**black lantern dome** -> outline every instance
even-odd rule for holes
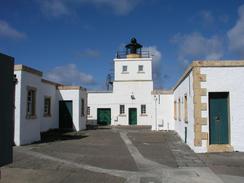
[[[134,38],[131,38],[131,42],[125,46],[126,50],[126,53],[129,54],[141,54],[141,49],[143,46],[141,44],[137,43],[137,42],[136,38],[132,37]]]

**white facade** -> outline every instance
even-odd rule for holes
[[[112,91],[91,91],[87,93],[84,88],[72,86],[65,86],[42,79],[42,74],[41,72],[22,65],[15,66],[15,72],[18,82],[16,86],[15,103],[15,141],[16,145],[28,144],[40,140],[40,133],[52,129],[59,128],[59,105],[60,101],[72,101],[72,115],[73,129],[78,131],[86,128],[86,124],[98,124],[98,111],[102,109],[108,109],[110,117],[109,125],[147,125],[151,126],[152,130],[175,130],[183,141],[189,145],[196,152],[211,152],[236,151],[244,151],[244,144],[242,141],[242,135],[244,132],[244,89],[241,84],[244,77],[244,61],[194,61],[180,79],[172,90],[167,91],[163,90],[154,90],[152,76],[152,58],[142,58],[135,54],[133,58],[118,58],[114,59],[114,70],[115,72]],[[210,121],[210,97],[213,92],[216,93],[228,93],[228,106],[227,117],[228,124],[226,137],[228,136],[227,143],[217,143],[210,140],[211,131],[214,132],[210,124],[215,123]],[[31,117],[27,116],[27,92],[29,88],[36,90],[35,115]],[[44,115],[44,100],[45,96],[51,98],[51,113],[48,117]],[[136,110],[136,122],[131,124],[130,109]],[[87,107],[89,107],[89,111],[87,115]]]
[[[83,97],[85,104],[85,109],[86,111],[87,95],[86,90],[79,87],[75,87],[61,86],[58,84],[42,79],[42,73],[34,69],[21,65],[15,65],[15,74],[18,81],[16,85],[15,92],[15,121],[14,140],[16,145],[28,144],[40,140],[40,133],[46,131],[50,129],[54,129],[59,128],[59,101],[70,100],[73,102],[73,116],[72,114],[74,130],[78,131],[86,128],[86,116],[80,116],[81,107],[80,102]],[[35,90],[35,115],[30,117],[27,116],[27,94],[29,88]],[[44,98],[46,97],[50,98],[50,115],[46,116],[44,114]]]
[[[229,92],[229,136],[230,144],[233,148],[234,151],[244,151],[244,145],[242,136],[244,133],[244,101],[244,87],[242,87],[242,84],[244,76],[244,67],[210,67],[212,68],[206,67],[202,67],[201,70],[201,74],[206,74],[207,78],[206,82],[202,83],[202,87],[206,88],[208,93],[211,92]],[[202,100],[208,104],[208,95],[206,96],[202,96]],[[201,113],[206,117],[208,117],[209,108],[207,108],[208,110]],[[203,130],[208,133],[209,127],[207,124]],[[206,146],[208,145],[204,144],[202,145]]]
[[[101,108],[109,108],[111,111],[111,125],[129,125],[129,108],[137,108],[137,125],[152,125],[151,123],[154,114],[152,98],[151,92],[153,91],[152,70],[152,58],[127,58],[125,59],[114,59],[115,79],[113,83],[113,91],[105,92],[88,92],[88,105],[90,108],[90,115],[88,115],[88,121],[96,122],[97,118],[97,110]],[[146,105],[146,112],[142,113],[141,109],[141,105]],[[120,114],[120,105],[124,105],[124,113]]]
[[[242,135],[244,132],[244,102],[244,89],[241,84],[244,77],[244,61],[199,61],[201,62],[196,61],[191,65],[179,81],[174,89],[174,102],[176,103],[175,112],[175,130],[184,141],[196,152],[212,152],[235,151],[244,151],[244,144],[242,139]],[[228,134],[224,134],[228,137],[228,144],[211,144],[210,139],[211,129],[210,124],[209,93],[228,93],[227,111],[228,121]],[[197,115],[197,97],[200,96],[200,116]],[[198,117],[202,123],[200,130],[196,128],[196,121]],[[197,133],[200,133],[201,141],[200,145],[194,142],[197,138]],[[198,68],[200,72],[196,74],[195,79],[193,76],[193,68]],[[187,109],[185,109],[185,104],[184,97],[187,96]],[[187,113],[187,120],[184,119],[185,113]],[[200,87],[199,89],[196,83],[200,82]],[[197,93],[200,88],[201,92]],[[196,100],[194,102],[194,95]]]

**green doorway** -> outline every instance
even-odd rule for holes
[[[59,128],[62,129],[72,129],[73,127],[72,108],[72,101],[59,101]]]
[[[135,108],[129,108],[129,125],[137,125],[137,109]]]
[[[216,92],[212,93],[209,93],[209,121],[210,139],[210,144],[229,144],[229,93],[227,92]]]
[[[109,108],[98,108],[97,111],[97,124],[100,125],[110,125],[111,123],[111,109]]]

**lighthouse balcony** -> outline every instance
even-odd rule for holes
[[[150,51],[143,50],[139,50],[135,53],[131,53],[127,51],[118,51],[116,54],[116,58],[118,59],[133,58],[151,58],[152,56],[150,53]]]

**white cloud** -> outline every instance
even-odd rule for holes
[[[73,1],[65,0],[37,0],[40,5],[41,9],[44,14],[48,16],[57,17],[74,13],[77,7],[84,5],[91,5],[100,8],[108,8],[118,15],[125,15],[129,14],[132,10],[136,8],[137,4],[138,6],[142,0],[91,0],[71,0]]]
[[[244,57],[244,5],[243,5],[241,6],[240,6],[238,11],[239,15],[239,18],[236,23],[234,27],[227,32],[227,34],[229,41],[229,50],[238,54],[243,57]]]
[[[64,84],[69,85],[89,85],[96,84],[92,75],[81,72],[80,72],[75,64],[67,64],[69,65],[65,65],[56,67],[45,74],[45,78],[49,79],[49,80]]]
[[[216,59],[221,59],[224,53],[224,49],[222,45],[222,40],[217,36],[208,37],[204,37],[202,34],[194,32],[194,33],[184,35],[180,34],[176,34],[171,41],[176,44],[177,44],[178,48],[179,48],[178,55],[179,60],[184,64],[182,65],[186,65],[189,63],[189,59],[209,59],[207,60]]]
[[[26,37],[26,35],[25,34],[18,31],[6,22],[7,21],[0,20],[0,37],[6,38],[17,39],[21,39]]]
[[[69,1],[63,0],[39,0],[41,1],[37,1],[40,3],[42,12],[46,15],[50,16],[57,17],[64,15],[68,15],[70,12],[69,8],[66,3]]]
[[[83,51],[77,54],[79,58],[80,57],[85,57],[94,58],[95,59],[100,58],[101,54],[100,51],[93,49],[87,48],[89,49],[86,49]]]
[[[145,50],[149,50],[149,51],[152,56],[152,61],[153,79],[155,82],[156,87],[160,87],[162,82],[162,70],[161,66],[162,60],[162,55],[161,53],[156,46],[151,46],[147,47],[144,47]]]

